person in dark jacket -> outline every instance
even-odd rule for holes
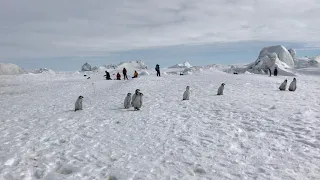
[[[275,67],[274,72],[274,76],[277,76],[278,72],[277,67]]]
[[[128,81],[127,72],[126,68],[123,68],[123,76],[125,81],[127,79]]]
[[[121,80],[121,76],[119,72],[118,71],[116,78],[118,79],[116,80]]]
[[[110,73],[107,71],[105,71],[106,75],[104,75],[106,78],[106,80],[112,80],[110,76]]]
[[[155,68],[155,69],[157,72],[157,76],[161,76],[160,73],[160,67],[158,63]]]

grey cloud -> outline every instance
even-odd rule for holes
[[[57,0],[53,1],[33,0],[24,1],[14,0],[0,0],[0,61],[4,58],[41,57],[80,56],[104,55],[113,52],[161,46],[169,46],[183,44],[202,44],[220,42],[231,42],[256,40],[275,41],[285,41],[320,42],[320,26],[317,20],[320,15],[320,4],[318,0],[226,0],[174,0],[165,0],[161,1],[153,0],[97,0],[93,1],[81,0]]]

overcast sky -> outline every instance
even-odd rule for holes
[[[40,0],[0,0],[0,61],[22,61],[26,59],[59,59],[68,57],[74,60],[89,57],[99,57],[104,59],[115,54],[120,55],[129,51],[137,51],[176,46],[189,46],[208,45],[212,46],[223,43],[236,44],[240,42],[280,42],[297,44],[301,48],[311,48],[318,49],[320,40],[320,0],[160,0],[54,0],[50,1]]]

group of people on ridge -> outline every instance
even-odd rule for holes
[[[125,80],[128,80],[127,71],[126,67],[125,69],[124,67],[122,71],[123,75],[123,79]],[[161,76],[160,73],[160,66],[158,63],[155,68],[156,72],[157,72],[157,76],[161,77],[159,76]],[[106,80],[112,80],[109,72],[107,71],[104,72],[107,74],[103,75],[106,77]],[[138,78],[139,74],[137,71],[134,71],[133,77],[131,78]],[[118,71],[116,75],[116,80],[121,80],[121,75]]]
[[[126,68],[123,68],[122,74],[123,72],[123,78],[124,80],[128,80],[127,72]],[[110,73],[107,71],[105,71],[106,75],[104,75],[106,78],[106,80],[112,80],[110,76]],[[116,76],[116,80],[121,80],[121,74],[118,72]],[[138,73],[136,70],[134,73],[134,76],[131,78],[137,78],[139,74]]]

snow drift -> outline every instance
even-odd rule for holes
[[[192,66],[187,62],[185,62],[181,64],[177,64],[173,66],[169,67],[170,68],[191,68]]]
[[[296,58],[296,65],[295,67],[299,69],[301,68],[316,67],[320,67],[320,56],[315,56],[317,57],[313,57],[309,58],[308,57],[300,58]]]
[[[39,69],[38,69],[31,71],[31,73],[36,74],[44,73],[45,74],[55,74],[55,72],[53,70],[45,68],[41,68]]]
[[[0,75],[12,75],[21,74],[25,72],[21,69],[21,68],[14,64],[8,63],[0,63]]]

